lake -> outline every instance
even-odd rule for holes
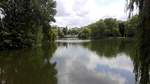
[[[1,51],[0,54],[0,84],[135,84],[135,78],[136,80],[135,73],[135,55],[136,57],[135,41],[131,39],[125,39],[121,38],[119,39],[106,39],[94,41],[86,40],[67,39],[63,40],[63,39],[57,41],[49,46],[45,46],[31,49],[27,49],[10,51]]]

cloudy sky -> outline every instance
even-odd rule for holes
[[[55,25],[62,26],[75,27],[79,27],[84,26],[91,23],[96,21],[102,18],[104,18],[111,17],[116,18],[120,20],[126,20],[127,16],[127,13],[125,11],[126,0],[56,0],[57,4],[57,15],[55,17],[56,21]]]

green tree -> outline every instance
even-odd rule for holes
[[[109,36],[113,36],[113,32],[114,28],[118,28],[118,24],[116,19],[111,18],[108,18],[104,19],[104,21],[106,25],[107,30],[110,32]]]
[[[125,26],[123,22],[121,23],[119,23],[119,31],[122,37],[124,37],[125,33]]]
[[[68,28],[66,27],[67,28],[63,28],[63,30],[62,30],[65,36],[66,35],[68,34]]]
[[[95,23],[90,25],[89,24],[89,28],[91,29],[91,37],[94,38],[101,38],[105,36],[105,32],[106,26],[103,20],[100,20]]]
[[[64,37],[64,33],[59,29],[58,30],[58,36],[59,38],[63,38]]]
[[[130,37],[136,36],[138,27],[138,23],[139,19],[138,20],[139,16],[137,15],[134,16],[127,21],[126,22],[126,34],[129,38]]]
[[[49,40],[52,42],[54,42],[56,38],[56,34],[54,30],[50,29],[49,32],[49,36],[50,36]]]
[[[101,19],[98,21],[87,26],[85,26],[91,30],[91,38],[96,39],[107,37],[112,37],[113,36],[114,37],[119,36],[118,23],[120,21],[115,20],[117,19],[109,18],[105,18],[107,19],[102,20],[104,19]]]
[[[135,7],[135,6],[138,7],[139,11],[139,19],[138,26],[139,24],[138,28],[138,32],[139,36],[138,34],[139,40],[138,38],[139,45],[138,49],[139,53],[139,56],[136,57],[139,58],[135,60],[134,63],[134,64],[138,66],[134,68],[136,69],[135,70],[137,78],[136,77],[138,83],[139,82],[141,84],[149,84],[150,82],[149,78],[150,79],[149,73],[150,71],[150,41],[149,43],[150,39],[150,27],[149,29],[150,25],[150,0],[129,0],[128,4],[128,8],[130,12],[130,14],[131,14]]]
[[[49,23],[52,21],[56,21],[54,20],[54,16],[56,13],[56,8],[55,10],[56,4],[57,3],[52,0],[1,0],[0,3],[0,8],[4,10],[5,16],[1,21],[0,30],[0,45],[1,49],[16,48],[31,47],[34,45],[36,37],[38,31],[38,27],[41,26],[43,33],[43,40],[50,41],[50,37],[49,33],[50,25]]]
[[[88,28],[84,28],[79,34],[78,37],[82,39],[86,39],[90,38],[90,30]]]
[[[68,34],[73,35],[78,35],[80,30],[79,28],[73,28],[68,30]]]

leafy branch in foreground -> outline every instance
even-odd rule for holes
[[[36,40],[37,34],[39,31],[39,27],[42,28],[43,34],[43,40],[48,41],[50,41],[51,35],[48,33],[51,33],[50,28],[50,22],[55,22],[54,16],[56,13],[56,2],[52,0],[1,0],[0,3],[0,7],[2,14],[3,12],[4,18],[2,19],[1,17],[0,28],[0,49],[18,48],[29,47],[30,47],[34,45]]]

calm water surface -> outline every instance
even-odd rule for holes
[[[108,39],[104,40],[95,41],[85,40],[57,40],[56,44],[54,44],[50,46],[45,46],[41,48],[28,49],[12,51],[6,51],[0,52],[0,84],[135,84],[134,63],[133,58],[134,60],[135,54],[135,43],[133,40],[117,39]]]

